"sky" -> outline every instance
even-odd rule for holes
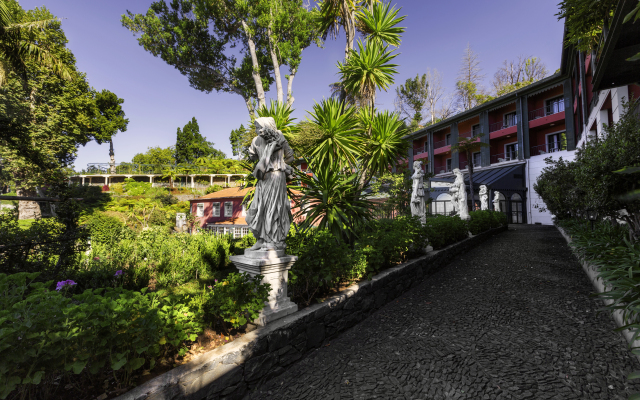
[[[116,162],[129,162],[134,155],[154,146],[167,147],[175,144],[177,127],[181,128],[195,116],[199,124],[200,133],[231,158],[230,132],[250,119],[242,97],[236,94],[211,92],[207,94],[190,87],[186,76],[139,46],[135,36],[120,24],[121,15],[128,11],[145,14],[153,0],[18,0],[26,10],[44,6],[62,20],[62,27],[68,39],[68,46],[77,58],[76,67],[87,74],[89,84],[97,90],[108,89],[124,99],[123,108],[129,121],[127,132],[118,133],[113,139]],[[493,76],[504,60],[512,60],[521,55],[539,57],[551,74],[560,67],[562,45],[563,21],[558,21],[556,16],[559,0],[452,0],[443,1],[423,0],[394,0],[392,4],[402,8],[400,14],[408,16],[402,24],[406,29],[394,63],[398,65],[394,83],[387,92],[379,92],[376,101],[378,109],[394,109],[395,88],[409,78],[426,72],[427,68],[439,70],[448,93],[453,90],[464,51],[468,43],[479,56],[480,66],[486,76],[484,84],[489,90]],[[341,35],[335,40],[328,39],[321,48],[314,45],[304,50],[301,65],[293,83],[295,118],[299,121],[306,118],[314,103],[330,96],[329,84],[338,80],[336,63],[344,57],[345,36]],[[79,149],[74,165],[77,171],[86,168],[87,163],[109,162],[109,145],[91,142]],[[275,98],[275,84],[266,98]]]

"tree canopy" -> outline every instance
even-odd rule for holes
[[[132,160],[133,163],[142,164],[152,164],[171,165],[175,164],[175,158],[174,154],[175,150],[174,146],[163,148],[158,146],[154,147],[149,147],[145,153],[139,153],[135,155]]]

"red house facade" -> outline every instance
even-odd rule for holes
[[[244,196],[253,188],[248,188],[242,189],[238,187],[234,187],[215,192],[196,199],[189,200],[191,214],[195,216],[195,226],[211,230],[220,234],[231,234],[237,238],[245,236],[250,232],[246,221],[246,206],[243,202]],[[292,199],[291,202],[291,207],[293,215],[297,212]]]

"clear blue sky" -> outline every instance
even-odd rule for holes
[[[231,130],[248,121],[248,114],[242,98],[236,94],[218,93],[205,94],[190,87],[186,77],[160,59],[154,57],[139,46],[135,37],[120,24],[121,15],[129,10],[135,13],[145,13],[153,0],[19,0],[23,8],[30,9],[44,5],[57,17],[63,18],[62,27],[69,41],[68,46],[76,56],[78,69],[86,73],[90,84],[97,90],[108,89],[124,99],[123,109],[130,120],[128,130],[115,136],[113,142],[117,162],[130,161],[133,156],[151,146],[165,147],[175,144],[176,130],[195,116],[199,123],[202,134],[230,157],[232,156],[229,135]],[[436,69],[442,74],[444,86],[451,92],[467,42],[479,55],[487,89],[495,72],[505,59],[513,59],[521,54],[539,57],[551,73],[560,67],[563,25],[555,16],[558,0],[451,0],[445,1],[397,0],[391,2],[402,8],[401,13],[408,16],[403,25],[407,28],[395,62],[399,65],[394,85],[386,92],[378,93],[377,107],[392,110],[396,86],[428,68]],[[329,84],[338,80],[336,62],[343,57],[344,39],[342,34],[337,40],[327,40],[323,48],[311,47],[304,51],[300,69],[294,81],[294,116],[300,121],[315,102],[329,96]],[[75,165],[78,171],[90,162],[108,162],[108,144],[99,145],[93,142],[79,149]],[[274,98],[275,84],[268,96]]]

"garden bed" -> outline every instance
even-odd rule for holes
[[[198,399],[239,398],[265,380],[278,375],[309,351],[322,345],[336,335],[361,321],[374,311],[416,285],[426,276],[444,266],[456,255],[479,244],[493,235],[505,231],[508,227],[500,227],[471,237],[442,249],[381,272],[371,279],[351,286],[321,303],[312,305],[273,323],[249,332],[227,344],[199,356],[193,360],[153,379],[120,396],[117,400],[130,400],[183,398]]]

